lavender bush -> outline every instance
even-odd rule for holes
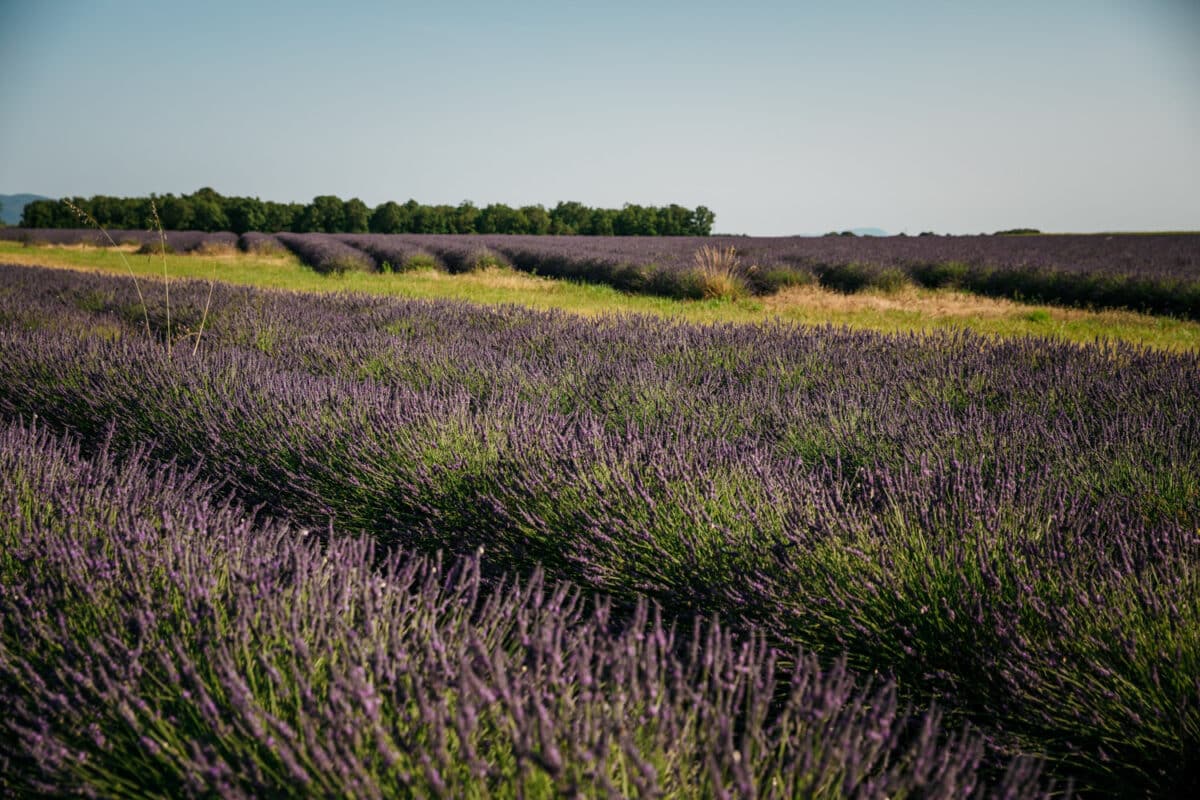
[[[321,273],[341,273],[347,271],[375,271],[377,266],[373,258],[364,252],[340,241],[333,234],[313,233],[299,234],[279,233],[274,237],[292,252],[304,263]]]
[[[238,247],[245,252],[266,255],[276,255],[288,253],[287,248],[281,243],[275,235],[255,232],[248,232],[241,235],[238,240]]]
[[[1037,340],[991,341],[967,334],[907,336],[769,326],[691,326],[638,317],[586,320],[563,315],[351,296],[305,297],[220,286],[202,353],[169,358],[119,314],[134,295],[127,280],[6,268],[0,293],[0,416],[37,413],[54,425],[123,451],[151,441],[159,457],[180,457],[281,517],[426,551],[487,549],[491,568],[571,578],[632,603],[649,593],[676,615],[717,613],[739,628],[754,626],[788,650],[798,645],[898,679],[901,696],[920,703],[935,695],[952,716],[983,727],[994,746],[1047,755],[1088,788],[1120,794],[1185,793],[1199,780],[1200,648],[1188,632],[1200,629],[1196,565],[1200,556],[1200,357],[1167,355],[1125,346],[1078,347]],[[208,287],[181,283],[171,293],[182,309],[200,305]]]
[[[1048,797],[1032,761],[1015,761],[989,786],[978,769],[984,749],[978,735],[940,732],[937,712],[911,716],[899,709],[893,687],[859,685],[840,664],[824,669],[806,655],[794,659],[789,681],[778,684],[776,656],[757,635],[738,640],[716,623],[697,624],[689,637],[679,635],[644,601],[619,622],[610,603],[534,574],[526,580],[484,584],[475,557],[450,564],[396,552],[379,555],[368,539],[317,540],[307,532],[255,521],[235,505],[217,500],[194,472],[103,452],[89,461],[72,443],[15,423],[0,430],[0,612],[0,789],[17,794],[180,797],[339,796],[864,797]]]
[[[417,251],[431,253],[435,255],[439,263],[454,273],[462,273],[493,266],[511,266],[508,260],[499,251],[488,246],[489,237],[440,235],[425,236],[417,243],[398,236],[393,237],[378,235],[372,237],[373,246],[379,247],[382,241],[390,241],[391,247],[402,246],[412,247]]]
[[[445,264],[429,252],[409,242],[394,236],[374,234],[341,234],[336,237],[341,241],[366,253],[376,260],[384,272],[399,272],[417,268],[446,268]]]

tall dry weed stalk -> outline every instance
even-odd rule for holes
[[[124,254],[107,231],[92,214],[76,205],[68,199],[62,200],[70,210],[83,222],[99,231],[110,244],[114,251],[117,252],[134,284],[136,292],[143,309],[145,327],[148,338],[153,336],[149,316],[148,307],[136,276]]]
[[[194,356],[197,352],[209,312],[215,286],[216,270],[216,263],[214,260],[213,265],[213,272],[210,278],[208,293],[200,324],[195,336],[196,337],[193,348],[192,355]]]
[[[63,199],[64,203],[81,221],[94,228],[106,239],[122,261],[134,284],[139,301],[142,305],[145,329],[148,337],[153,338],[148,306],[135,273],[124,253],[108,232],[91,213],[76,205],[68,199]],[[164,228],[157,210],[156,203],[152,197],[151,202],[151,212],[160,245],[160,256],[162,261],[166,315],[166,338],[165,343],[167,355],[171,356],[173,346],[171,328],[169,284],[170,280],[166,256],[167,244]],[[209,289],[199,328],[195,333],[189,333],[184,338],[195,336],[192,355],[197,353],[211,306],[211,302],[215,286],[216,266],[214,261],[212,276],[209,283]]]
[[[166,316],[166,348],[168,357],[170,357],[172,348],[171,335],[170,303],[169,288],[170,281],[167,267],[166,252],[167,243],[164,230],[153,197],[151,201],[151,212],[160,243],[160,253],[163,270]]]

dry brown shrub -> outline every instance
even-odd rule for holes
[[[694,255],[695,268],[694,275],[698,283],[702,296],[707,299],[736,299],[746,295],[748,290],[741,273],[741,262],[733,247],[721,248],[704,244]]]

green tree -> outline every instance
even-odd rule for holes
[[[224,197],[210,187],[202,187],[187,198],[190,202],[193,210],[192,226],[196,229],[211,232],[229,230],[229,221],[224,209]]]
[[[193,221],[195,229],[204,231],[213,232],[228,230],[230,226],[229,221],[220,203],[211,199],[199,199],[192,202],[194,212]]]
[[[402,211],[401,224],[401,232],[420,232],[418,226],[418,216],[423,206],[415,200],[411,198],[401,206]]]
[[[588,228],[590,234],[600,236],[611,236],[615,234],[615,229],[614,225],[617,212],[609,209],[596,209],[591,212]]]
[[[110,229],[127,228],[125,202],[120,198],[103,195],[98,195],[91,198],[90,212],[100,226]]]
[[[699,236],[706,236],[710,235],[715,219],[715,215],[711,210],[700,204],[692,213],[689,234]]]
[[[387,201],[376,207],[372,213],[368,225],[369,233],[394,234],[403,232],[404,213],[403,208],[394,201]]]
[[[227,206],[227,215],[230,230],[239,235],[249,231],[262,231],[266,226],[267,217],[265,205],[257,198],[239,198],[231,198]]]
[[[324,195],[315,197],[312,202],[305,206],[294,227],[297,232],[325,232],[332,233],[344,230],[345,220],[344,202],[335,195]]]
[[[679,236],[691,234],[693,227],[693,212],[689,209],[674,203],[660,210],[658,217],[660,225],[658,231],[659,235]]]
[[[653,207],[646,207],[635,204],[627,204],[618,212],[614,223],[615,232],[619,235],[653,236],[658,234],[658,211]]]
[[[549,212],[552,223],[552,232],[570,235],[578,232],[589,223],[590,210],[581,203],[574,201],[560,202]]]
[[[552,222],[551,217],[545,208],[541,204],[525,206],[521,207],[520,212],[524,217],[526,221],[526,228],[525,233],[536,235],[544,235],[550,233]]]
[[[146,229],[155,227],[154,214],[156,207],[151,197],[127,198],[125,202],[124,221],[125,227],[131,229],[141,228]]]
[[[86,199],[72,197],[72,202],[108,228],[143,228],[152,224],[152,202],[165,229],[231,230],[240,234],[249,230],[340,233],[345,232],[468,234],[472,233],[614,235],[710,235],[715,215],[703,205],[691,210],[677,204],[662,207],[627,204],[621,209],[590,208],[577,201],[561,201],[548,211],[541,205],[528,205],[516,208],[498,202],[481,209],[466,199],[457,206],[421,204],[411,198],[401,206],[389,200],[370,210],[358,197],[343,201],[335,195],[316,196],[309,204],[264,202],[255,197],[224,197],[209,186],[190,194],[123,198],[101,195]],[[76,227],[82,222],[62,203],[37,201],[26,206],[20,222],[31,227]]]
[[[36,200],[27,204],[22,211],[20,222],[20,227],[37,228],[44,228],[59,227],[57,223],[57,207],[63,207],[63,203],[47,200]]]
[[[303,211],[304,205],[297,203],[279,203],[267,200],[264,204],[265,221],[262,230],[268,232],[291,231],[296,220]]]
[[[482,209],[479,218],[478,232],[485,234],[508,234],[522,232],[527,223],[519,212],[504,204],[492,203]]]
[[[369,229],[370,208],[359,198],[352,198],[343,204],[343,218],[342,226],[338,232],[355,233],[366,233]]]
[[[158,213],[164,228],[170,230],[186,230],[193,228],[194,210],[189,199],[177,197],[171,193],[155,199]]]
[[[453,232],[460,234],[473,234],[479,231],[480,210],[469,200],[464,200],[455,208]]]
[[[412,232],[438,234],[449,233],[454,207],[442,205],[434,206],[418,205],[413,215],[412,222]]]

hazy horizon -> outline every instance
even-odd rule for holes
[[[285,7],[223,2],[168,7],[144,1],[0,6],[0,192],[59,196],[183,194],[209,185],[221,193],[303,203],[322,193],[379,202],[552,204],[569,199],[607,208],[629,203],[704,205],[716,212],[715,232],[760,235],[817,234],[869,226],[897,233],[981,233],[1023,226],[1054,232],[1196,230],[1200,222],[1200,7],[1182,0],[990,4],[941,2],[812,4],[616,3],[577,10],[557,3],[422,5],[362,3],[332,11],[320,4],[296,3]]]

